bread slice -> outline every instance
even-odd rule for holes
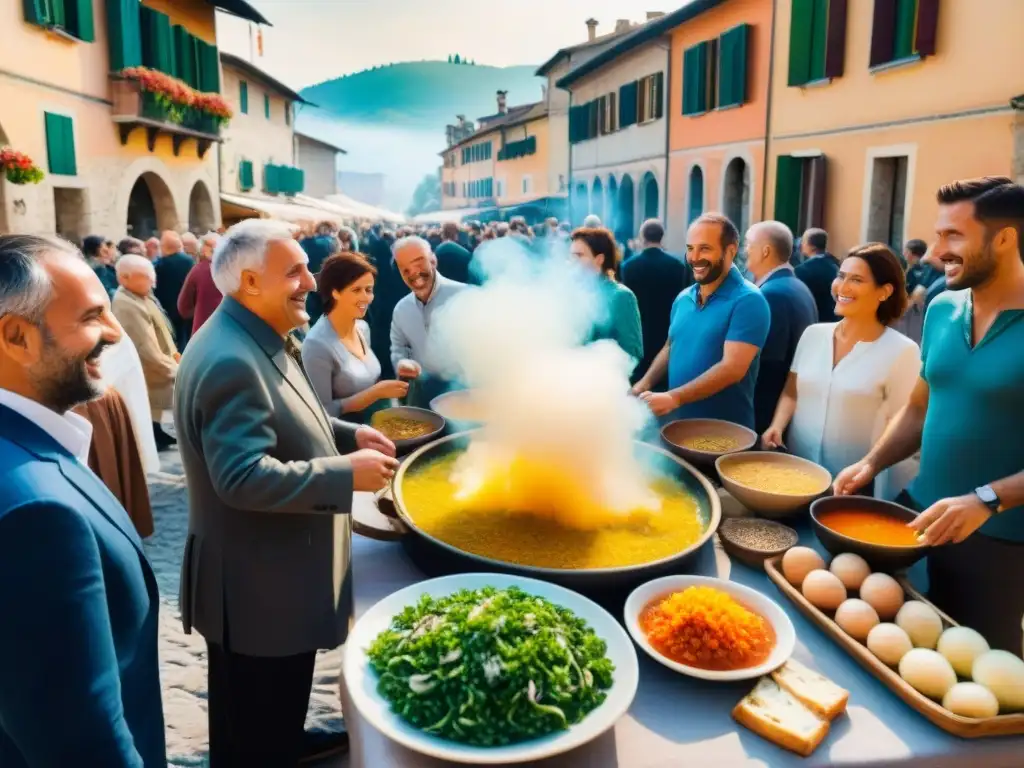
[[[826,719],[831,720],[844,712],[849,698],[849,692],[834,683],[825,677],[809,669],[791,658],[786,664],[771,673],[772,677],[779,686],[791,694],[813,712]]]
[[[813,753],[829,731],[830,723],[807,708],[787,691],[783,689],[769,676],[760,679],[752,692],[739,702],[732,713],[735,720],[753,732],[781,747],[806,757]]]

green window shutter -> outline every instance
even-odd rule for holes
[[[684,55],[683,101],[684,105],[683,113],[689,115],[700,114],[707,111],[707,103],[708,81],[707,72],[708,42],[703,42],[687,50]]]
[[[780,155],[777,159],[774,214],[774,219],[787,225],[792,232],[797,232],[799,226],[802,178],[802,159],[786,155]]]
[[[264,94],[264,104],[265,118],[269,120],[271,119],[271,102],[269,94]]]
[[[196,67],[197,88],[202,92],[217,93],[221,92],[219,65],[219,53],[217,47],[197,38],[193,38]]]
[[[270,194],[277,194],[280,190],[280,175],[278,166],[271,164],[264,165],[264,191]]]
[[[252,189],[254,185],[253,180],[253,165],[251,161],[246,160],[242,160],[239,165],[238,186],[243,191],[248,191]]]
[[[44,119],[48,159],[49,173],[56,175],[77,175],[77,168],[74,141],[73,121],[71,117],[49,113],[44,113]]]
[[[620,127],[623,128],[636,124],[638,119],[638,81],[633,81],[620,87],[619,93]]]
[[[655,119],[661,119],[664,115],[664,72],[659,72],[655,75],[654,100],[654,115]]]
[[[182,25],[173,25],[173,34],[176,56],[175,62],[176,66],[175,76],[182,80],[189,85],[195,88],[200,86],[196,64],[196,40]]]
[[[809,74],[810,82],[824,79],[826,75],[826,63],[828,44],[829,10],[829,0],[814,0],[811,24],[811,43],[810,50],[811,56]]]
[[[246,81],[239,81],[239,88],[240,112],[244,114],[248,114],[248,90]]]
[[[66,29],[77,38],[85,42],[94,42],[95,38],[93,7],[93,0],[51,0],[56,4],[65,3],[66,21]]]
[[[894,33],[894,40],[893,61],[913,56],[915,52],[917,13],[918,0],[896,0],[896,9]]]
[[[294,190],[296,194],[300,193],[304,191],[304,170],[299,168],[294,168],[293,170],[295,178]]]
[[[48,0],[50,8],[51,23],[55,26],[66,30],[68,24],[65,0]]]
[[[818,0],[792,0],[788,78],[788,86],[800,86],[812,81],[815,12],[819,4]]]
[[[42,26],[47,26],[53,23],[51,7],[51,0],[23,0],[25,22]]]
[[[146,6],[140,6],[140,16],[142,36],[142,56],[144,65],[170,75],[175,75],[174,36],[169,16]]]
[[[749,25],[742,24],[725,32],[720,38],[719,51],[720,70],[719,79],[719,106],[730,106],[741,105],[747,101],[747,56],[749,33]]]
[[[106,0],[107,16],[107,31],[109,39],[110,67],[113,72],[126,68],[143,64],[141,29],[141,8],[139,0]]]

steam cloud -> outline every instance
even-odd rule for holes
[[[460,294],[436,316],[430,335],[436,359],[448,361],[446,375],[472,388],[488,420],[483,436],[474,440],[458,464],[454,479],[459,490],[458,499],[470,509],[502,509],[552,517],[567,525],[590,530],[635,515],[649,514],[660,509],[660,498],[650,490],[647,473],[633,453],[633,438],[651,417],[647,408],[629,394],[630,357],[611,341],[585,343],[605,310],[597,278],[583,272],[565,253],[537,261],[516,240],[508,238],[484,244],[476,258],[488,277],[483,287]]]

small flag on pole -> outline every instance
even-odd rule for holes
[[[264,54],[263,33],[260,26],[257,30],[257,46],[258,54],[261,58]]]

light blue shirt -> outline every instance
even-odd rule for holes
[[[434,287],[426,302],[422,302],[412,293],[405,296],[396,305],[393,312],[390,333],[392,363],[396,368],[401,360],[406,359],[418,362],[428,374],[440,372],[440,365],[432,363],[428,350],[428,337],[432,318],[449,300],[468,287],[466,284],[449,279],[436,272]]]

